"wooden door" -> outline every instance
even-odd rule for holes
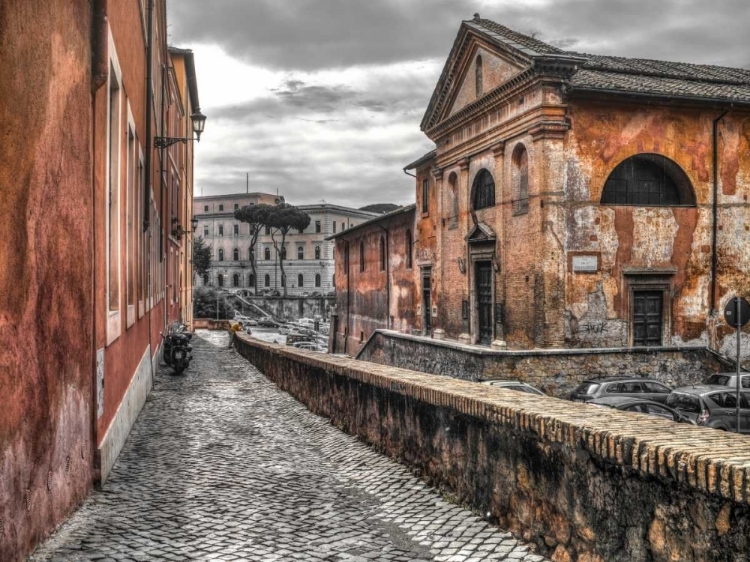
[[[633,346],[657,346],[662,345],[663,307],[663,293],[660,291],[636,291],[633,295]]]
[[[476,262],[476,290],[478,309],[479,344],[490,345],[493,337],[493,328],[492,307],[493,303],[492,284],[493,279],[491,262],[488,261]]]

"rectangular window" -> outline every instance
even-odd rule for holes
[[[224,210],[224,208],[223,204],[220,204],[219,206],[219,210],[220,212]]]
[[[110,73],[109,102],[109,115],[108,119],[109,131],[109,147],[108,158],[109,162],[108,209],[108,290],[108,311],[113,312],[119,311],[120,305],[120,205],[120,153],[121,123],[121,91],[118,74],[111,64]]]
[[[428,213],[429,209],[429,180],[425,178],[422,182],[422,208],[421,206],[422,213]]]
[[[136,235],[137,253],[137,287],[138,309],[138,318],[142,317],[145,313],[145,277],[146,255],[144,247],[144,230],[141,222],[144,218],[145,213],[144,208],[145,184],[143,151],[139,143],[139,154],[137,183],[138,181],[136,208],[136,218],[135,225],[137,236]]]
[[[208,205],[204,205],[204,212],[209,212],[209,207]]]
[[[315,221],[315,231],[316,233],[320,233],[321,231],[321,221],[317,220],[319,221]]]
[[[208,237],[209,235],[209,228],[208,226],[204,226],[204,231],[203,229],[204,237]]]
[[[334,221],[332,224],[332,229],[333,233],[336,233],[336,224],[338,224]]]
[[[223,237],[224,233],[223,225],[219,225],[218,228],[218,235]]]
[[[233,225],[233,234],[236,236],[240,235],[239,234],[239,225],[235,225],[237,224]]]
[[[136,260],[135,241],[137,236],[136,227],[136,210],[137,174],[138,170],[137,164],[136,141],[129,108],[128,110],[129,118],[127,130],[126,175],[126,269],[126,281],[125,279],[127,311],[126,326],[131,326],[135,321],[136,312],[135,308],[136,302]]]
[[[239,204],[235,203],[234,205],[234,209],[235,211],[239,209]]]
[[[270,236],[271,230],[270,226],[266,226],[265,229],[265,234]]]

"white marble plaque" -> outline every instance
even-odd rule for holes
[[[572,257],[572,264],[573,272],[594,272],[598,271],[598,257],[595,255],[579,255]]]

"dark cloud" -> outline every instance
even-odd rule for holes
[[[458,1],[454,0],[220,0],[180,0],[170,3],[172,41],[178,44],[188,42],[205,42],[220,44],[233,55],[255,64],[273,68],[306,70],[421,59],[446,56],[462,19],[470,19],[475,11],[520,31],[537,34],[543,40],[569,48],[592,51],[598,54],[613,54],[740,66],[749,61],[746,30],[750,15],[750,3],[745,0],[724,0],[720,3],[697,0],[561,0],[529,3],[495,0]]]

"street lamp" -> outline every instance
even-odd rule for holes
[[[180,142],[186,143],[190,140],[195,140],[200,141],[200,137],[204,130],[206,118],[207,117],[200,112],[200,108],[196,108],[195,112],[191,116],[193,132],[194,132],[196,136],[192,138],[170,137],[154,137],[154,147],[161,149],[166,148]]]
[[[172,230],[172,235],[179,239],[183,235],[191,233],[190,231],[184,230],[181,229],[177,218],[173,218],[173,222],[174,224]],[[193,234],[196,231],[199,220],[195,216],[191,220],[192,232]]]

